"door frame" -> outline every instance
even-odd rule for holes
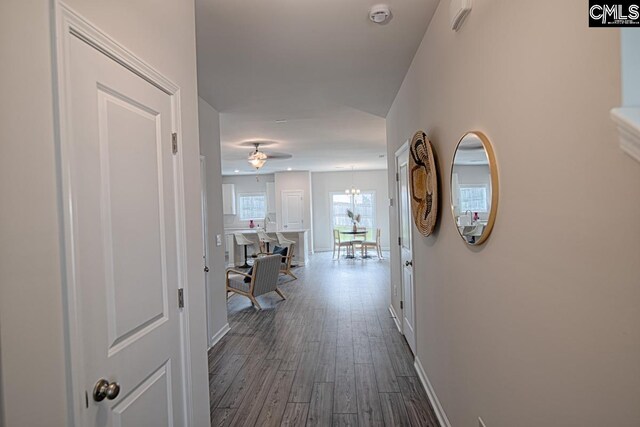
[[[206,327],[208,340],[207,341],[208,347],[211,346],[212,331],[210,331],[210,318],[211,310],[210,303],[209,274],[210,270],[208,271],[210,263],[209,254],[210,256],[209,239],[208,214],[207,192],[206,169],[206,158],[204,155],[200,155],[200,167],[201,189],[201,204],[202,226],[203,252],[204,274],[205,296],[206,301],[205,302],[207,318],[207,323]]]
[[[400,242],[402,233],[401,226],[402,228],[401,219],[402,213],[401,211],[402,207],[400,201],[400,191],[401,193],[399,175],[400,171],[398,159],[404,152],[409,150],[409,139],[396,150],[394,158],[395,174],[396,174],[395,189],[397,221],[398,243],[398,258],[400,289],[401,302],[405,302],[403,270],[404,266],[402,264],[402,246]],[[404,336],[404,308],[401,308],[399,313],[400,317],[399,322],[399,327],[400,331]],[[412,221],[410,221],[411,257],[413,260],[414,250],[414,234],[412,229],[413,225]],[[411,289],[412,288],[414,297],[412,302],[413,307],[414,319],[416,314],[415,309],[415,278],[412,273]],[[417,342],[417,326],[414,320],[414,338]],[[411,210],[409,210],[409,216],[412,216]]]
[[[80,425],[83,421],[83,409],[86,397],[84,388],[85,378],[83,347],[83,339],[79,326],[82,322],[75,273],[76,258],[74,244],[77,226],[75,216],[76,192],[71,179],[72,160],[71,155],[71,128],[72,118],[69,101],[69,40],[73,37],[81,40],[170,96],[172,112],[172,131],[178,135],[178,150],[173,159],[175,171],[173,183],[176,201],[176,241],[178,260],[178,288],[182,288],[186,300],[185,309],[179,312],[181,335],[180,339],[181,353],[181,374],[184,378],[183,391],[181,398],[185,407],[185,426],[193,426],[193,373],[191,363],[191,343],[200,337],[191,336],[189,332],[189,305],[188,301],[185,205],[182,141],[180,87],[171,81],[61,1],[55,0],[52,7],[52,50],[54,78],[54,111],[56,123],[55,142],[59,207],[61,216],[59,227],[61,234],[63,258],[61,263],[65,318],[64,327],[66,346],[67,391],[69,414],[72,425]]]

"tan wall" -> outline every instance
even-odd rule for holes
[[[637,219],[640,211],[640,165],[621,152],[608,110],[620,104],[620,47],[618,30],[587,28],[587,0],[540,1],[486,0],[474,2],[474,9],[462,30],[456,34],[449,29],[448,2],[441,2],[386,121],[390,162],[396,149],[418,129],[425,129],[439,155],[443,200],[439,226],[433,238],[414,235],[417,315],[417,354],[453,426],[477,426],[480,415],[488,427],[539,426],[640,426],[640,223]],[[500,169],[500,205],[494,234],[481,249],[467,248],[458,236],[448,207],[450,163],[457,140],[465,131],[475,129],[485,131],[494,144]],[[397,283],[398,268],[394,268],[392,280]],[[392,214],[392,234],[398,228]],[[395,310],[399,311],[398,297],[393,299]]]
[[[65,347],[63,329],[63,295],[56,178],[51,60],[50,0],[5,0],[0,3],[1,52],[3,89],[1,118],[3,154],[0,158],[2,210],[0,220],[0,314],[3,414],[6,427],[64,426],[68,419],[66,385]],[[194,3],[190,0],[159,2],[152,0],[127,0],[101,1],[65,0],[71,7],[164,74],[181,88],[183,147],[187,235],[188,287],[191,333],[202,338],[192,346],[192,369],[203,371],[194,380],[195,426],[209,423],[204,284],[203,279],[196,71]]]

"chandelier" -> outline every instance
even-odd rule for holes
[[[360,189],[356,188],[354,182],[354,167],[352,166],[352,187],[345,190],[345,194],[353,196],[358,195],[361,193]]]

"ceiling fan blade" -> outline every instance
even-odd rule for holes
[[[283,159],[289,159],[293,157],[291,154],[275,152],[271,152],[271,153],[268,152],[264,154],[266,154],[268,159],[278,160]]]

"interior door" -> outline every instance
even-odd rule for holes
[[[400,254],[402,286],[402,318],[403,332],[410,347],[414,354],[416,350],[415,317],[413,266],[412,239],[412,222],[410,200],[409,186],[408,155],[409,151],[407,147],[397,154],[399,226],[400,246]]]
[[[178,298],[180,259],[178,249],[178,211],[175,191],[177,167],[172,148],[175,118],[179,112],[173,108],[172,96],[78,37],[69,35],[67,48],[66,77],[68,142],[68,171],[72,209],[71,232],[78,319],[73,319],[79,338],[79,349],[84,366],[72,367],[83,370],[80,385],[84,388],[82,420],[77,424],[87,426],[156,427],[185,425],[180,316]]]
[[[303,199],[304,194],[302,190],[286,190],[282,192],[282,225],[284,229],[293,230],[299,230],[304,228],[304,221],[303,216],[304,212]]]

